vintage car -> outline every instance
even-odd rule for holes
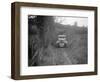
[[[58,35],[58,40],[56,42],[56,46],[59,48],[66,48],[68,43],[68,41],[66,39],[66,35]]]

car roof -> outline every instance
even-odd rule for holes
[[[66,35],[58,35],[58,37],[66,37]]]

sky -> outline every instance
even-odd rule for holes
[[[59,16],[55,17],[55,22],[60,23],[66,25],[70,24],[68,25],[74,25],[76,21],[77,23],[77,25],[80,26],[88,26],[88,18],[84,17],[57,17]]]

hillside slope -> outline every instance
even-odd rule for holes
[[[35,41],[35,37],[38,37],[38,35],[33,36],[32,34],[32,38],[33,37],[32,41],[34,41],[36,46],[37,45],[39,44],[37,42],[39,41],[41,46],[42,46],[41,48],[37,48],[37,50],[33,51],[33,49],[31,48],[34,53],[35,55],[36,53],[36,57],[31,60],[30,66],[40,66],[55,65],[67,65],[76,64],[74,65],[79,64],[85,64],[89,63],[87,62],[88,57],[87,50],[88,49],[87,46],[87,42],[88,38],[87,36],[88,32],[87,27],[69,26],[71,25],[63,25],[56,23],[50,26],[49,27],[49,31],[47,31],[41,40],[44,40],[42,41],[41,41],[37,39],[36,43]],[[66,38],[68,42],[67,47],[63,48],[59,48],[55,46],[56,44],[57,38],[59,34],[62,35],[60,34],[65,34],[66,36]],[[44,43],[41,43],[42,42]],[[34,55],[33,56],[34,58]]]

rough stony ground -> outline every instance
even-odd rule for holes
[[[70,60],[69,56],[65,50],[65,48],[56,48],[50,45],[49,45],[48,49],[44,51],[47,51],[44,53],[48,53],[42,56],[39,57],[41,57],[39,61],[40,61],[39,65],[67,65],[72,64],[71,60]]]

